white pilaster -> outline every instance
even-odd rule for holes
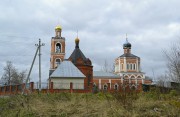
[[[127,72],[127,68],[126,57],[124,57],[124,66],[125,72]]]
[[[121,71],[121,67],[120,60],[120,56],[119,58],[119,72]]]
[[[144,79],[142,77],[142,84],[144,84]]]
[[[111,79],[109,79],[110,87],[111,90]]]
[[[101,89],[101,79],[99,79],[99,89]]]
[[[123,74],[121,78],[121,82],[123,85],[123,80],[124,76]]]
[[[136,60],[137,70],[137,72],[139,72],[139,68],[138,61],[138,57]]]
[[[138,83],[137,78],[135,78],[135,82],[137,86]]]

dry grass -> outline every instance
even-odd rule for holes
[[[35,117],[33,116],[42,117],[98,117],[144,117],[151,116],[176,117],[180,116],[180,96],[176,95],[176,96],[169,94],[159,94],[161,95],[155,93],[149,92],[150,93],[138,94],[133,93],[129,94],[123,94],[117,93],[111,94],[107,93],[89,94],[80,94],[76,93],[72,94],[68,93],[48,94],[34,94],[26,96],[20,95],[13,96],[8,98],[0,98],[0,116],[3,117]]]

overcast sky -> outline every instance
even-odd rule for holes
[[[34,44],[38,43],[38,39],[41,38],[46,45],[42,47],[42,75],[44,82],[48,77],[50,62],[50,47],[51,37],[55,36],[54,27],[59,24],[62,26],[62,36],[66,38],[66,57],[67,59],[75,48],[74,40],[76,37],[76,32],[78,29],[80,41],[80,48],[87,58],[90,58],[93,64],[95,70],[100,70],[103,65],[105,60],[108,62],[109,66],[112,66],[115,59],[116,58],[123,54],[123,48],[122,46],[125,41],[125,35],[128,34],[128,39],[132,46],[132,53],[140,57],[141,59],[141,65],[142,71],[146,73],[146,75],[151,76],[153,75],[152,70],[156,76],[165,72],[166,68],[166,61],[161,51],[170,47],[172,43],[176,43],[179,39],[180,25],[180,0],[1,0],[0,3],[0,77],[3,73],[3,68],[8,60],[13,62],[14,65],[20,70],[27,69],[29,72],[30,65],[31,65],[36,48]],[[38,59],[37,59],[31,75],[31,80],[38,81]]]

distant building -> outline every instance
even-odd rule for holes
[[[128,82],[131,83],[143,83],[141,84],[147,83],[151,83],[152,81],[147,80],[145,77],[145,73],[141,72],[141,62],[140,57],[137,56],[131,53],[131,43],[129,43],[127,38],[126,37],[126,42],[123,44],[124,54],[123,54],[117,58],[115,60],[115,74],[119,75],[122,79],[130,81]]]
[[[120,76],[113,73],[102,71],[94,71],[93,74],[93,85],[98,87],[99,90],[107,90],[108,84],[108,83],[110,84],[110,88],[113,89],[118,90],[119,87],[122,81],[121,82],[121,78]]]

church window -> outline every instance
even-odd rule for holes
[[[61,60],[60,59],[56,59],[56,67],[58,67],[58,66],[61,62]]]
[[[133,64],[133,68],[135,71],[136,67],[135,69],[135,64]]]
[[[96,87],[96,83],[93,83],[93,87]]]
[[[115,90],[118,90],[118,86],[119,88],[118,84],[115,84],[114,87]]]
[[[106,83],[104,86],[103,84],[103,89],[106,90],[108,89],[108,87]]]
[[[58,43],[56,45],[56,53],[61,53],[61,45],[62,44]]]
[[[129,64],[127,64],[127,70],[129,70]]]
[[[132,91],[135,91],[136,89],[135,85],[134,87],[133,85],[131,88]]]
[[[121,67],[123,71],[123,64],[121,64]]]
[[[132,71],[132,64],[130,64],[130,68]]]

